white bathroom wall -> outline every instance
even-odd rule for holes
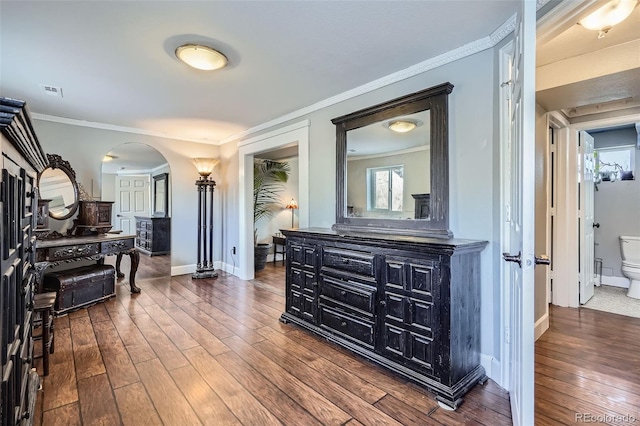
[[[635,180],[629,181],[603,182],[598,185],[598,190],[594,193],[595,211],[595,222],[600,223],[600,227],[595,229],[595,257],[602,259],[603,267],[602,272],[603,276],[602,283],[606,285],[614,285],[628,287],[629,283],[621,271],[621,257],[619,239],[619,235],[631,235],[640,236],[640,181],[638,177],[640,173],[640,151],[636,150],[636,156]],[[595,144],[595,149],[609,147],[635,145],[637,138],[635,128],[627,128],[603,132],[593,133]]]

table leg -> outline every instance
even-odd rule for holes
[[[129,280],[131,289],[131,293],[140,293],[141,289],[135,285],[135,277],[138,268],[140,257],[139,253],[135,248],[127,253],[130,257],[131,265]]]
[[[118,278],[122,278],[125,276],[123,272],[122,274],[120,267],[123,255],[123,253],[117,253],[116,262],[116,266],[115,264],[116,270],[116,274]]]

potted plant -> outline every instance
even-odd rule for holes
[[[279,194],[284,188],[289,176],[290,170],[289,163],[263,159],[256,159],[254,162],[254,188],[253,197],[254,219],[254,270],[262,270],[266,264],[266,259],[271,247],[270,243],[258,243],[258,232],[256,224],[262,218],[271,217],[274,211],[280,204]]]

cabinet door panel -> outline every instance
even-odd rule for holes
[[[435,298],[435,293],[437,284],[438,270],[437,266],[417,264],[412,263],[407,265],[408,271],[408,283],[407,290],[414,296],[419,296],[429,301],[433,302]]]
[[[292,265],[298,267],[302,268],[313,269],[315,265],[315,249],[312,247],[307,247],[295,244],[291,244],[290,252],[289,255],[291,259]]]
[[[408,307],[409,305],[407,323],[414,327],[416,327],[427,336],[432,337],[432,327],[434,326],[433,311],[433,304],[416,299],[407,299]]]
[[[425,370],[431,374],[433,373],[433,355],[434,345],[431,339],[425,337],[414,333],[408,333],[407,358],[409,359],[419,367]]]
[[[384,350],[400,357],[404,357],[405,345],[405,337],[406,331],[400,328],[387,324],[385,324],[383,333],[384,345]]]
[[[387,292],[385,295],[385,302],[384,307],[385,314],[384,316],[385,320],[394,320],[400,322],[404,322],[405,314],[405,310],[404,297],[402,296]]]

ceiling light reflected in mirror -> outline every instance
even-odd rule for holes
[[[637,0],[612,0],[583,19],[578,22],[586,29],[598,31],[598,38],[603,38],[610,29],[630,16],[637,4]]]

